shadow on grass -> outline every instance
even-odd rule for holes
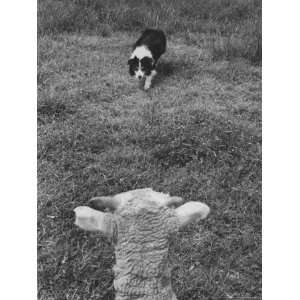
[[[156,78],[155,79],[155,85],[159,85],[163,82],[170,77],[180,76],[184,78],[189,79],[195,74],[195,69],[193,64],[187,61],[181,60],[164,61],[166,60],[160,61],[157,66],[157,70],[158,74]]]
[[[57,100],[49,99],[51,100],[46,99],[48,100],[41,101],[38,105],[37,112],[39,116],[40,120],[41,118],[50,117],[59,120],[59,119],[64,120],[70,115],[74,114],[76,111],[75,107],[71,105],[68,105]]]

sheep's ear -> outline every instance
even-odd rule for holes
[[[183,199],[183,198],[175,196],[173,196],[168,199],[166,201],[165,205],[171,207],[177,207],[181,204],[182,204],[184,200]]]
[[[86,206],[81,206],[74,209],[75,215],[75,225],[76,225],[81,228],[88,231],[99,231],[106,235],[106,236],[111,237],[113,236],[113,224],[112,215],[108,213],[105,213],[98,211]]]
[[[201,219],[205,219],[209,213],[210,211],[209,207],[205,204],[200,202],[196,202],[190,201],[179,207],[175,209],[175,211],[179,219],[180,225],[180,227],[184,227],[192,222],[197,221]]]
[[[113,211],[113,210],[117,209],[120,204],[120,201],[112,196],[103,196],[99,197],[95,197],[89,200],[88,202],[88,206],[94,209],[102,211],[106,208]]]

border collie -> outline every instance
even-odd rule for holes
[[[145,78],[145,82],[144,89],[147,90],[150,88],[153,77],[157,74],[156,67],[157,62],[160,57],[166,50],[166,37],[163,31],[154,29],[146,29],[141,36],[136,42],[133,47],[132,55],[128,61],[129,69],[129,74],[140,80]]]

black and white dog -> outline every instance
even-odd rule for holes
[[[130,75],[140,80],[145,78],[145,82],[144,89],[147,90],[150,88],[153,77],[157,74],[156,67],[157,62],[160,57],[166,50],[166,37],[163,31],[154,29],[146,29],[141,36],[136,42],[133,46],[133,51],[131,56],[128,62]]]

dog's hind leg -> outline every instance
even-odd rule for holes
[[[157,71],[156,70],[152,70],[150,75],[146,77],[144,88],[146,90],[148,90],[151,86],[152,81],[155,76],[157,73]]]

